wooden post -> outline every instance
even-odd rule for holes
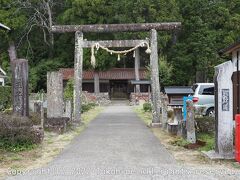
[[[64,108],[63,95],[63,82],[62,73],[58,72],[48,72],[47,75],[47,118],[59,118],[63,117]]]
[[[187,141],[191,143],[196,143],[196,139],[195,126],[195,121],[194,116],[195,116],[194,112],[193,101],[191,100],[187,100],[187,119],[186,123],[187,133]]]
[[[100,93],[100,86],[99,77],[99,73],[96,71],[94,71],[94,93],[98,93],[96,94]]]
[[[73,123],[76,124],[80,124],[81,122],[81,103],[82,85],[82,77],[83,59],[83,50],[82,46],[83,38],[83,33],[78,31],[75,34],[75,52],[74,71],[74,119]]]
[[[28,85],[28,61],[24,59],[20,59],[16,60],[12,60],[11,62],[12,72],[12,87],[13,107],[13,113],[16,114],[20,116],[29,116],[29,104]]]
[[[139,81],[140,79],[139,73],[140,61],[140,56],[139,49],[138,47],[135,51],[135,80]],[[140,93],[140,85],[136,85],[136,93]]]
[[[152,94],[153,112],[153,118],[152,123],[153,127],[155,125],[159,126],[160,124],[160,100],[160,84],[159,80],[158,55],[157,35],[157,31],[154,29],[153,28],[150,32],[151,36],[151,42],[150,40],[151,46],[150,64],[151,72],[151,86]]]

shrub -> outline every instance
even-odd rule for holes
[[[143,106],[143,110],[146,112],[151,112],[152,110],[152,108],[151,103],[144,103]]]
[[[89,103],[87,104],[82,104],[81,114],[82,113],[87,112],[88,111],[97,105],[94,103]]]
[[[189,142],[186,142],[188,141],[180,137],[179,136],[176,140],[170,141],[170,144],[177,146],[183,147],[189,144]]]
[[[70,79],[67,83],[65,88],[64,89],[64,99],[71,100],[73,99],[74,83],[74,80],[72,79]]]
[[[33,123],[31,119],[26,117],[15,116],[15,115],[0,114],[0,149],[2,149],[10,151],[19,151],[31,149],[37,144],[42,142],[44,135],[42,128],[41,128],[37,126],[33,126]]]
[[[0,86],[0,111],[2,111],[11,107],[12,103],[11,92],[11,87],[7,86]]]
[[[96,106],[97,106],[97,104],[92,102],[87,104],[92,108]]]
[[[30,141],[20,140],[12,142],[7,138],[3,139],[1,139],[0,142],[0,149],[1,149],[12,152],[18,152],[28,150],[34,149],[37,145],[33,143]]]
[[[199,117],[195,118],[196,123],[198,132],[203,133],[214,133],[215,129],[215,122],[214,118],[205,116],[203,117]]]
[[[201,147],[200,150],[203,151],[209,151],[214,149],[215,145],[215,140],[214,133],[209,134],[207,133],[198,133],[197,135],[197,139],[207,143],[204,145],[206,146]]]

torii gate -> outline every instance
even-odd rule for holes
[[[108,47],[133,47],[138,45],[143,42],[148,43],[148,40],[120,40],[98,41],[88,41],[83,39],[83,33],[101,33],[124,32],[131,32],[150,31],[150,43],[151,51],[150,58],[151,78],[152,100],[153,105],[153,109],[152,113],[153,115],[152,126],[160,126],[160,85],[159,80],[158,57],[157,32],[157,30],[162,31],[168,31],[178,29],[182,26],[180,22],[172,22],[170,23],[152,23],[130,24],[110,24],[88,25],[62,25],[52,26],[52,32],[61,33],[75,33],[75,48],[74,71],[74,123],[79,124],[81,123],[81,104],[82,82],[83,60],[83,48],[89,48],[97,43],[103,46]]]

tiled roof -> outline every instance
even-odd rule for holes
[[[103,71],[99,72],[99,79],[108,80],[134,80],[135,78],[135,72],[134,68],[114,68],[107,71]],[[63,80],[67,80],[74,77],[74,69],[72,68],[63,68],[59,71],[62,72],[63,76]],[[94,71],[83,71],[83,79],[86,80],[93,80],[94,78]],[[146,71],[148,70],[140,68],[142,69],[139,69],[139,75],[141,80],[147,79],[146,76]]]
[[[168,87],[165,87],[164,90],[166,94],[192,94],[194,93],[191,87],[185,86],[172,86]]]

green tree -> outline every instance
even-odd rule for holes
[[[159,73],[160,83],[162,87],[172,85],[173,81],[172,77],[173,73],[173,69],[171,64],[167,62],[167,60],[165,56],[161,56],[159,60]]]
[[[46,4],[50,4],[52,24],[92,24],[143,23],[181,21],[183,25],[180,32],[159,32],[158,40],[159,44],[159,51],[164,59],[160,61],[160,77],[163,85],[187,85],[199,80],[204,81],[211,81],[214,73],[214,66],[224,61],[218,54],[219,50],[234,42],[238,37],[240,33],[240,0],[218,0],[214,1],[204,0],[123,0],[119,1],[109,0],[69,0],[65,1],[61,0],[43,0],[39,1],[35,0],[0,0],[0,22],[10,27],[13,31],[10,34],[0,30],[0,65],[6,70],[10,69],[9,60],[7,52],[9,40],[15,40],[19,57],[29,59],[31,86],[33,91],[38,91],[46,87],[46,72],[56,70],[61,67],[73,67],[74,59],[74,34],[54,34],[54,52],[51,46],[53,38],[50,31],[50,15]],[[133,58],[131,53],[126,56],[122,56],[120,62],[117,61],[117,57],[109,54],[99,49],[96,55],[97,65],[95,71],[106,70],[112,67],[122,67],[126,65],[133,68]],[[91,40],[122,39],[140,39],[149,37],[149,32],[144,33],[85,33],[84,38]],[[84,49],[84,69],[93,69],[90,63],[91,54],[90,49]],[[149,62],[149,56],[144,53],[143,48],[141,54],[145,61]],[[37,9],[40,14],[35,14]],[[170,72],[168,67],[172,67]]]
[[[64,90],[64,98],[69,100],[73,100],[74,85],[74,81],[75,80],[71,79],[67,82],[67,84]]]
[[[233,42],[236,38],[236,32],[239,32],[238,23],[236,27],[231,26],[232,23],[236,23],[236,18],[239,14],[230,15],[231,10],[224,1],[193,0],[179,0],[178,3],[179,9],[183,19],[183,26],[182,30],[179,35],[178,43],[169,52],[169,60],[173,66],[175,84],[180,85],[189,85],[197,81],[212,81],[214,70],[214,66],[224,61],[218,54],[218,51],[222,48],[226,47],[228,44]],[[232,7],[234,9],[236,1]]]
[[[95,0],[91,1],[85,0],[69,0],[68,2],[69,8],[65,10],[65,12],[59,16],[59,22],[62,24],[92,24],[133,23],[146,23],[168,21],[175,21],[179,18],[178,9],[175,0],[140,0],[135,1],[133,0],[125,0],[121,1],[107,0]],[[84,38],[87,38],[88,40],[121,39],[139,39],[149,37],[149,33],[124,33],[106,34],[102,33],[100,34],[92,33],[90,34],[86,34]],[[108,54],[100,50],[96,56],[97,63],[96,70],[105,70],[111,68],[109,67],[118,66],[121,64],[116,61],[117,57]],[[167,33],[160,33],[159,40],[162,50],[171,38],[171,34]],[[91,68],[90,63],[90,51],[86,50],[84,55],[84,66],[86,69]],[[129,56],[123,56],[121,62],[126,61],[132,61],[132,56],[128,55]]]

